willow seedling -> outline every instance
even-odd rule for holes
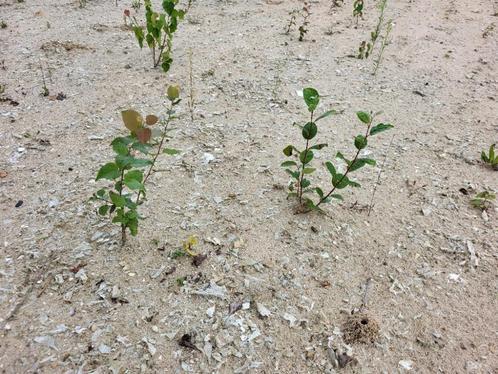
[[[103,203],[98,209],[99,216],[110,216],[113,223],[119,224],[121,228],[121,245],[126,244],[127,230],[135,237],[138,232],[139,221],[142,217],[138,214],[138,207],[146,200],[146,184],[153,171],[160,154],[174,155],[180,152],[174,149],[164,147],[169,139],[170,126],[175,117],[174,107],[179,104],[179,88],[171,85],[168,89],[168,98],[170,105],[165,118],[161,119],[155,115],[147,115],[145,119],[135,110],[126,110],[122,112],[122,119],[125,126],[130,132],[127,136],[115,138],[111,143],[115,156],[114,161],[107,163],[100,168],[95,180],[108,180],[113,182],[112,186],[107,189],[103,188],[99,190],[93,195],[92,200]]]
[[[301,129],[301,134],[305,141],[304,149],[300,150],[293,145],[289,145],[283,149],[284,156],[293,157],[297,160],[285,160],[281,165],[292,178],[289,184],[289,197],[297,198],[300,209],[306,211],[320,209],[321,204],[327,203],[334,199],[343,200],[342,196],[335,191],[350,187],[360,187],[360,184],[350,178],[349,175],[366,165],[376,166],[375,160],[369,158],[361,157],[361,151],[366,148],[370,137],[394,127],[390,124],[382,123],[374,125],[375,114],[363,112],[357,112],[357,117],[366,127],[365,131],[354,138],[354,145],[357,150],[352,159],[346,158],[341,152],[337,152],[336,158],[342,160],[346,165],[345,171],[339,171],[330,160],[324,164],[331,176],[331,186],[327,192],[317,186],[313,186],[309,177],[317,170],[311,165],[314,158],[314,150],[321,150],[329,145],[325,143],[317,143],[312,145],[311,141],[319,134],[316,122],[338,112],[330,110],[315,118],[315,112],[321,97],[315,88],[304,88],[303,93],[303,98],[310,114],[309,122],[302,126],[298,125]],[[315,193],[318,198],[313,200]]]

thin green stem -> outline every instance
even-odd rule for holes
[[[302,204],[302,199],[303,191],[302,182],[304,178],[304,171],[306,163],[302,162],[302,168],[300,174],[300,178],[298,182],[298,191],[299,203]],[[303,158],[306,162],[306,158],[309,150],[309,139],[307,139],[306,142],[306,146],[304,152],[304,156]],[[314,111],[312,111],[310,115],[310,122],[313,122]]]

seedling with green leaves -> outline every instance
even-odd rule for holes
[[[180,152],[174,149],[165,147],[169,138],[170,126],[175,117],[174,107],[179,104],[179,87],[170,85],[167,92],[168,99],[170,104],[165,118],[161,119],[154,115],[147,115],[145,119],[135,110],[126,110],[122,112],[122,117],[125,127],[131,132],[127,136],[115,138],[111,143],[112,148],[116,155],[114,161],[107,163],[100,168],[95,180],[108,180],[114,183],[109,189],[102,188],[93,195],[92,200],[102,202],[97,212],[102,216],[109,216],[113,222],[121,225],[121,245],[125,245],[127,229],[133,237],[137,235],[139,221],[142,217],[138,214],[138,207],[146,200],[146,184],[153,171],[158,158],[162,154],[174,155]]]
[[[337,152],[336,158],[341,160],[347,165],[344,172],[338,171],[332,162],[328,161],[324,164],[331,175],[331,186],[326,194],[322,188],[313,186],[309,177],[317,170],[311,165],[314,157],[314,150],[321,150],[329,145],[325,143],[311,144],[311,140],[315,138],[318,132],[317,122],[337,112],[330,110],[315,118],[315,113],[321,97],[315,88],[305,88],[302,93],[310,115],[310,119],[304,126],[298,125],[301,129],[301,134],[305,141],[304,149],[300,150],[292,144],[284,148],[283,153],[288,157],[294,157],[297,161],[291,160],[285,161],[281,165],[292,178],[289,184],[289,197],[296,197],[299,203],[300,210],[308,211],[316,209],[320,210],[321,204],[329,202],[333,199],[343,200],[342,196],[335,191],[349,187],[361,187],[357,182],[349,178],[350,173],[354,172],[366,165],[376,165],[375,159],[360,157],[361,151],[366,148],[370,137],[394,127],[390,124],[384,123],[373,125],[376,114],[361,112],[357,112],[357,117],[366,127],[365,132],[354,137],[354,144],[357,150],[352,160],[347,159],[341,152]],[[318,199],[313,200],[312,196],[316,194]]]
[[[498,170],[498,154],[495,153],[495,144],[492,144],[489,149],[489,151],[487,155],[485,151],[482,151],[481,156],[481,160],[486,163],[490,165],[494,170]]]
[[[151,0],[144,0],[146,23],[145,33],[142,26],[140,26],[135,18],[132,19],[132,27],[140,47],[143,48],[144,40],[152,51],[153,66],[156,67],[160,65],[165,73],[169,70],[173,61],[171,56],[172,52],[172,43],[174,34],[178,27],[178,23],[185,18],[185,10],[176,9],[179,0],[162,0],[162,6],[164,13],[154,12]]]
[[[475,207],[484,211],[488,209],[496,198],[495,194],[488,191],[484,191],[475,195],[471,200],[471,204]]]

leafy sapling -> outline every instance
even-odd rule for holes
[[[186,11],[177,9],[178,0],[162,0],[162,7],[165,13],[154,12],[151,0],[144,0],[146,23],[145,33],[142,26],[140,26],[135,18],[132,19],[132,27],[140,48],[143,48],[144,40],[152,51],[153,66],[156,67],[160,65],[165,73],[169,70],[173,61],[171,56],[172,52],[172,46],[173,36],[177,29],[179,22],[184,19]]]
[[[299,41],[303,41],[305,36],[308,32],[309,20],[310,14],[311,16],[310,9],[310,3],[306,0],[303,1],[303,6],[300,10],[296,9],[289,13],[290,17],[289,21],[286,27],[285,34],[289,34],[294,27],[297,26],[297,19],[299,15],[301,18],[301,24],[298,28],[299,34]]]
[[[164,146],[169,139],[170,126],[175,117],[174,107],[179,104],[179,87],[170,85],[167,92],[168,99],[170,104],[166,118],[160,119],[154,115],[149,115],[144,119],[136,110],[126,110],[122,112],[122,119],[126,128],[130,131],[129,135],[115,138],[111,143],[115,156],[114,161],[107,163],[100,168],[95,180],[108,180],[114,183],[109,189],[102,188],[93,195],[92,200],[103,203],[98,210],[99,215],[111,217],[113,223],[119,224],[121,228],[121,245],[125,246],[127,235],[127,230],[135,237],[138,232],[138,225],[141,217],[138,212],[138,207],[146,200],[146,184],[153,171],[155,165],[160,154],[176,155],[179,151]]]
[[[315,209],[320,210],[320,205],[329,202],[333,199],[343,200],[342,196],[335,191],[349,187],[360,187],[359,183],[350,179],[349,175],[366,165],[377,165],[374,159],[361,157],[361,151],[366,148],[370,137],[394,127],[390,124],[382,123],[373,126],[375,115],[364,112],[357,112],[357,117],[366,127],[365,132],[354,137],[354,144],[357,150],[355,154],[351,160],[347,159],[341,152],[337,152],[336,158],[342,160],[346,165],[345,171],[339,171],[330,160],[324,164],[331,175],[331,186],[327,194],[321,187],[312,187],[309,177],[316,169],[310,165],[314,157],[313,150],[319,150],[327,146],[326,142],[310,145],[310,141],[319,133],[316,122],[337,112],[330,110],[315,119],[314,114],[320,99],[319,93],[313,88],[305,88],[303,92],[303,97],[310,113],[310,121],[301,127],[303,137],[306,141],[304,150],[301,151],[291,144],[282,151],[288,157],[296,156],[297,161],[290,160],[283,162],[281,166],[290,174],[293,179],[289,185],[289,196],[297,197],[301,210],[309,211]],[[316,201],[310,198],[315,194],[319,197]]]
[[[493,169],[498,171],[498,154],[495,153],[495,144],[492,144],[489,149],[489,151],[487,155],[485,151],[482,151],[481,156],[481,160],[487,164],[489,164]]]

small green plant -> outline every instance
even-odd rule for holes
[[[169,70],[173,61],[171,56],[172,52],[172,44],[174,33],[177,31],[178,23],[185,18],[185,10],[176,9],[179,0],[162,0],[162,7],[165,13],[154,12],[151,0],[144,0],[146,23],[145,34],[143,28],[137,22],[136,18],[132,18],[132,27],[140,48],[143,48],[144,40],[152,51],[153,66],[156,67],[160,65],[165,73]]]
[[[298,125],[301,129],[301,133],[306,145],[302,151],[292,145],[285,147],[283,152],[286,157],[295,157],[297,161],[291,160],[285,161],[281,165],[292,178],[289,184],[289,197],[297,197],[300,211],[307,211],[319,209],[320,205],[329,202],[333,199],[343,200],[342,196],[336,193],[336,190],[348,187],[361,187],[358,183],[349,178],[349,174],[367,165],[375,165],[376,163],[374,159],[360,157],[360,152],[368,146],[369,137],[392,128],[392,124],[382,123],[373,126],[374,119],[379,113],[375,114],[363,112],[357,112],[357,117],[366,127],[364,134],[357,135],[354,139],[354,144],[357,150],[352,160],[347,159],[341,152],[337,152],[336,158],[342,160],[346,165],[345,172],[338,171],[332,162],[328,161],[324,164],[331,175],[331,186],[328,192],[319,187],[313,187],[308,177],[317,170],[311,165],[314,155],[314,151],[327,147],[328,143],[311,144],[311,140],[315,138],[318,132],[317,122],[337,112],[330,110],[315,118],[315,112],[321,97],[315,88],[304,88],[303,93],[303,98],[310,114],[309,120],[304,126]],[[318,195],[318,200],[313,200],[309,195]]]
[[[121,245],[126,244],[126,234],[128,229],[132,236],[136,236],[138,231],[138,224],[141,217],[138,212],[138,207],[146,200],[146,183],[151,175],[157,160],[160,154],[176,155],[179,151],[164,146],[169,139],[170,126],[175,117],[174,107],[180,102],[178,86],[169,86],[167,94],[170,103],[166,118],[160,119],[154,115],[149,115],[144,119],[136,110],[127,110],[122,112],[122,117],[125,127],[131,132],[127,136],[115,138],[111,143],[112,148],[116,155],[114,161],[107,163],[100,168],[95,180],[108,180],[114,183],[109,189],[102,188],[93,195],[92,200],[103,202],[98,211],[99,215],[112,217],[112,222],[121,225]]]
[[[310,5],[308,1],[304,0],[303,3],[303,8],[294,10],[289,13],[290,17],[288,24],[287,23],[285,34],[289,34],[296,25],[297,27],[297,19],[299,15],[301,18],[301,24],[298,28],[299,34],[299,41],[303,41],[305,36],[308,32],[309,18],[311,14],[310,11]]]
[[[495,144],[492,144],[489,149],[488,153],[487,155],[485,151],[482,151],[481,156],[481,160],[486,163],[490,165],[494,170],[498,170],[498,154],[495,153]]]
[[[5,21],[1,20],[0,23],[0,28],[3,29],[7,28],[7,23]]]
[[[358,24],[359,18],[363,18],[364,2],[363,0],[355,0],[353,4],[353,18],[355,18],[356,24],[357,26]]]
[[[471,204],[475,207],[482,210],[487,210],[492,204],[492,202],[496,199],[496,195],[495,194],[488,191],[484,191],[475,195],[471,200]]]

